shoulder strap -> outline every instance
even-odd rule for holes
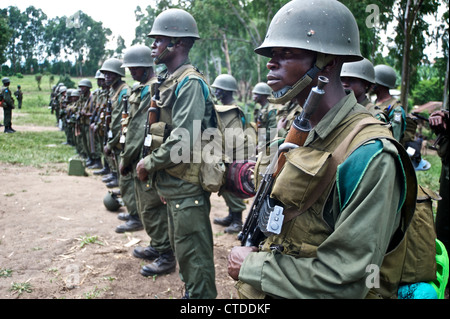
[[[289,209],[285,210],[285,216],[284,221],[285,223],[289,221],[308,210],[318,199],[332,181],[336,174],[337,168],[344,160],[350,145],[355,136],[364,128],[370,125],[383,123],[372,117],[368,117],[361,120],[350,133],[334,151],[331,156],[324,176],[322,182],[318,184],[315,190],[305,203],[301,211],[297,209]],[[355,149],[371,140],[375,138],[373,137],[364,141],[355,147]]]

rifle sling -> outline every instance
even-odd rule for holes
[[[369,125],[378,124],[382,123],[371,116],[360,121],[350,133],[334,151],[330,157],[328,166],[322,182],[318,184],[315,190],[305,203],[300,211],[295,206],[284,210],[284,224],[291,220],[307,211],[319,198],[332,181],[336,174],[337,168],[344,160],[349,146],[356,135],[364,128]],[[375,139],[372,137],[360,143],[355,149],[373,139]]]

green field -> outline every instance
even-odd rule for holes
[[[66,140],[64,132],[60,131],[52,132],[21,132],[19,131],[13,134],[6,134],[0,133],[0,162],[25,165],[30,165],[39,167],[45,163],[66,163],[75,153],[74,148],[61,144]],[[17,85],[21,85],[24,95],[23,106],[20,110],[16,108],[13,111],[13,125],[22,126],[55,126],[57,121],[48,108],[50,97],[51,86],[57,84],[58,76],[55,76],[55,81],[51,84],[48,76],[43,76],[41,83],[41,90],[39,90],[34,76],[30,75],[22,78],[10,77],[11,83],[10,87],[12,91],[16,91]],[[441,163],[440,158],[436,155],[427,155],[423,157],[432,164],[430,171],[417,172],[418,183],[437,192],[439,189],[439,178],[441,167]],[[133,81],[129,75],[125,79],[127,83],[132,87]],[[95,90],[97,87],[95,79],[90,78]],[[73,78],[72,81],[78,83],[81,78]]]

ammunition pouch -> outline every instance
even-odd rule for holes
[[[322,151],[308,147],[301,147],[291,150],[285,154],[286,158],[286,162],[284,167],[277,178],[276,183],[274,183],[271,196],[279,200],[289,207],[297,207],[300,211],[305,203],[312,195],[316,189],[317,185],[323,181],[323,177],[327,171],[328,161],[331,155],[331,152]],[[317,203],[321,208],[323,203]],[[298,193],[298,190],[302,190],[302,193]]]
[[[164,142],[169,135],[169,129],[167,124],[163,122],[158,122],[153,124],[152,124],[150,128],[150,134],[152,138],[151,143],[149,146],[152,151],[153,151],[159,148]]]

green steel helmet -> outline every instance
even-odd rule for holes
[[[58,90],[58,94],[62,94],[62,93],[67,91],[67,87],[63,85],[61,85]]]
[[[191,38],[200,39],[197,24],[195,20],[191,14],[181,9],[172,8],[167,10],[166,10],[157,16],[153,24],[151,32],[148,35],[148,37],[163,36],[174,38],[180,38],[187,37]]]
[[[2,80],[3,84],[10,83],[10,79],[7,77],[6,77],[2,78]]]
[[[92,88],[92,84],[90,80],[88,79],[84,79],[80,80],[80,81],[78,85],[80,87],[82,86]]]
[[[67,89],[66,94],[66,98],[70,98],[71,97],[74,90],[75,89]]]
[[[268,84],[264,82],[261,82],[256,84],[252,91],[252,93],[257,94],[266,95],[270,95],[272,94],[272,90]]]
[[[104,205],[109,211],[114,212],[118,211],[120,209],[121,205],[121,204],[118,200],[116,195],[110,192],[108,192],[104,197],[103,201]]]
[[[373,84],[375,83],[375,73],[373,65],[368,59],[364,58],[363,60],[354,62],[350,62],[344,63],[341,72],[340,77],[352,77],[362,79]]]
[[[71,96],[74,97],[80,97],[81,93],[78,89],[73,89],[72,93],[71,91]]]
[[[142,45],[136,45],[131,47],[125,52],[122,67],[153,67],[153,59],[151,55],[151,50],[149,47]]]
[[[378,65],[374,67],[375,73],[375,82],[377,85],[381,85],[390,88],[390,89],[395,88],[396,84],[396,80],[397,78],[395,70],[391,67],[387,65]]]
[[[97,79],[105,79],[104,74],[99,70],[97,70],[95,77]]]
[[[269,26],[264,42],[254,51],[258,54],[268,57],[272,57],[272,48],[295,48],[317,52],[317,57],[314,66],[308,71],[292,86],[287,86],[277,91],[272,92],[273,96],[268,98],[271,103],[284,104],[298,96],[304,89],[308,87],[318,74],[334,57],[339,56],[345,62],[361,60],[359,32],[355,18],[346,6],[335,0],[293,0],[286,4],[276,13]]]
[[[235,92],[238,91],[238,85],[236,80],[232,75],[226,74],[221,74],[215,79],[213,84],[210,87],[217,88],[227,91],[231,91]]]
[[[286,47],[302,49],[333,55],[342,56],[346,56],[345,61],[354,61],[361,60],[359,30],[354,16],[346,6],[335,0],[293,0],[282,7],[276,14],[272,20],[267,32],[265,39],[261,46],[255,50],[256,53],[264,56],[271,57],[271,49],[277,47]]]
[[[123,62],[120,60],[116,58],[108,58],[103,64],[100,70],[102,73],[106,71],[115,73],[123,77],[125,76],[125,70],[122,66]]]

